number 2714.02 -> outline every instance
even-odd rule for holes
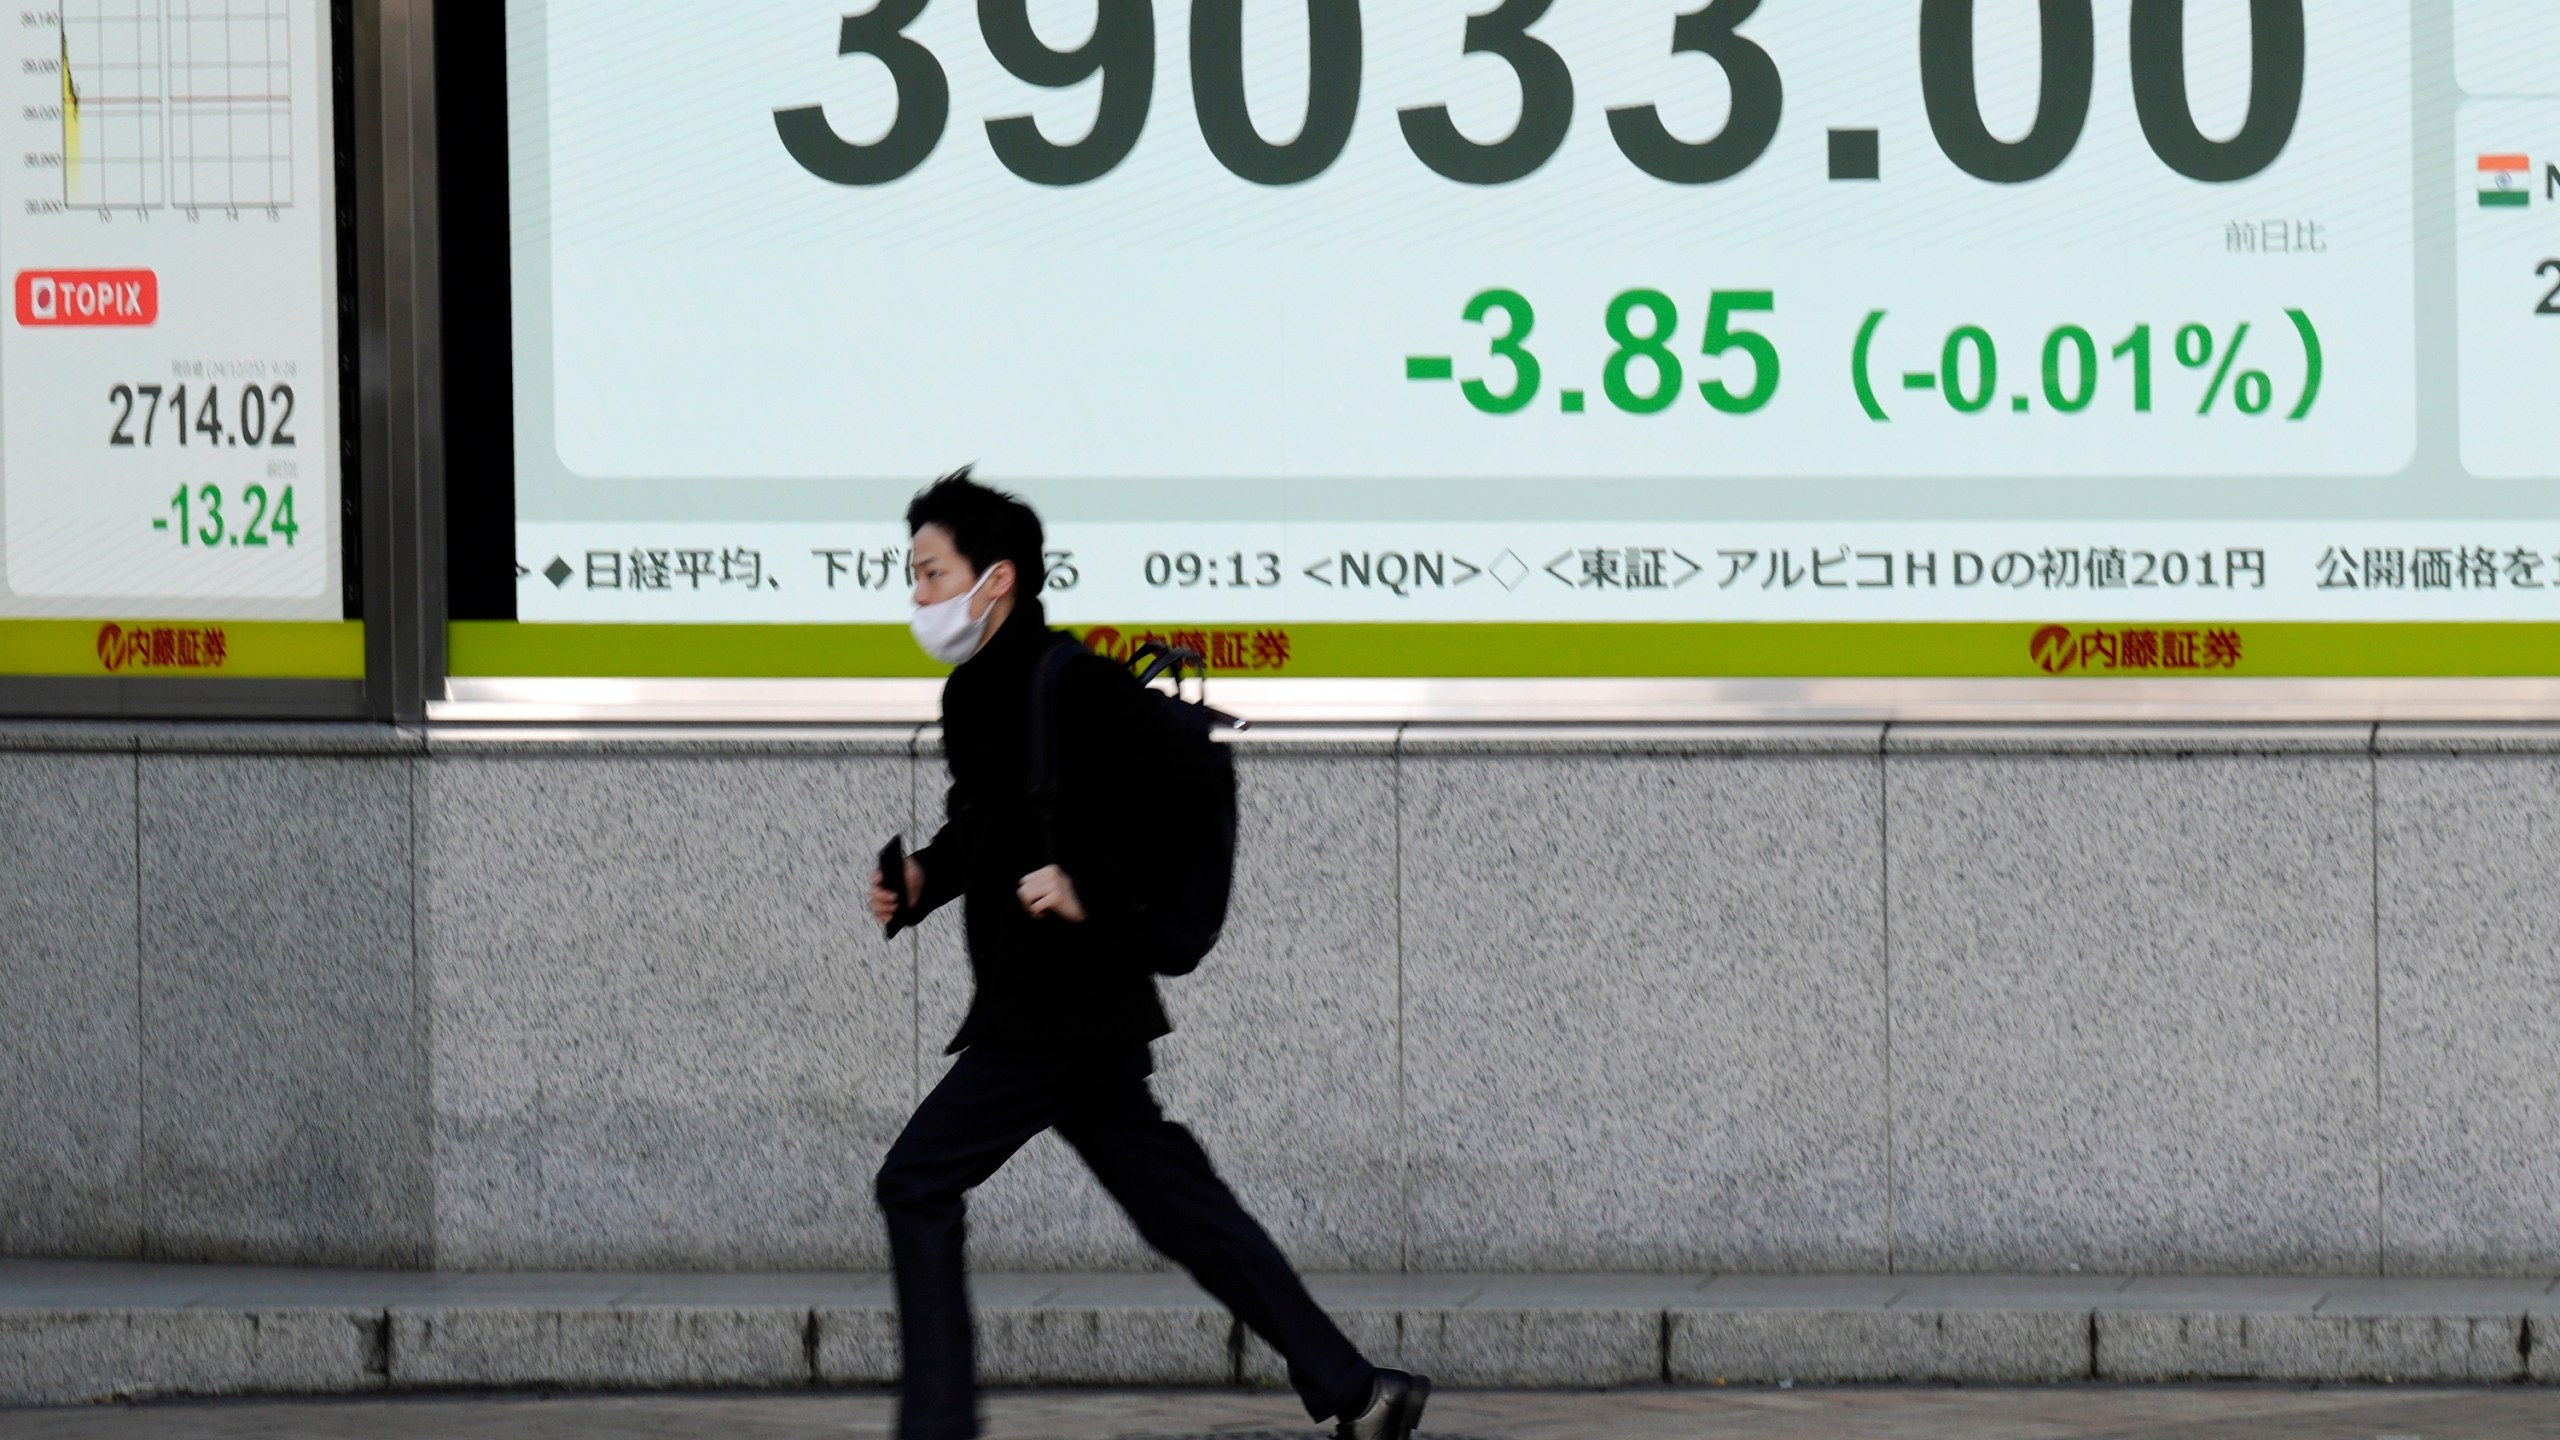
[[[174,528],[181,546],[262,548],[279,538],[287,548],[293,547],[299,534],[291,485],[271,493],[265,485],[251,484],[239,492],[239,507],[248,512],[235,531],[224,510],[225,492],[221,486],[179,487],[170,497],[169,508],[175,519],[163,518],[153,524],[158,531]]]

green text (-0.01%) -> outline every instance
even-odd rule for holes
[[[2157,414],[2159,379],[2168,361],[2196,375],[2193,414],[2210,416],[2226,406],[2243,416],[2260,416],[2282,407],[2288,421],[2307,420],[2319,402],[2326,359],[2318,327],[2304,309],[2282,311],[2301,352],[2301,381],[2284,395],[2269,371],[2243,360],[2257,323],[2241,319],[2221,329],[2196,320],[2172,327],[2139,322],[2109,344],[2078,323],[2054,326],[2029,342],[2037,360],[2036,381],[2001,400],[2002,348],[1989,329],[1961,324],[1939,338],[1926,366],[1900,371],[1892,387],[1877,380],[1889,310],[1871,310],[1850,344],[1850,370],[1859,404],[1874,423],[1892,421],[1882,395],[1890,388],[1934,393],[1954,412],[1970,416],[1987,412],[2081,414],[2097,404],[2111,374],[2132,413]],[[1639,288],[1615,296],[1601,320],[1614,346],[1602,368],[1599,387],[1610,405],[1626,415],[1656,415],[1672,409],[1689,389],[1682,359],[1680,306],[1664,291]],[[1538,316],[1527,296],[1499,287],[1476,294],[1461,313],[1466,322],[1490,327],[1489,356],[1510,373],[1461,378],[1453,356],[1413,355],[1404,362],[1408,382],[1457,381],[1468,404],[1488,416],[1520,414],[1539,399],[1547,378],[1531,342]],[[1722,377],[1699,380],[1694,393],[1716,411],[1736,416],[1760,412],[1777,396],[1785,369],[1776,340],[1752,326],[1753,318],[1777,312],[1777,296],[1768,290],[1718,290],[1710,294],[1702,337],[1689,351],[1714,361],[1735,355]],[[1587,391],[1560,387],[1556,403],[1568,415],[1588,411]]]

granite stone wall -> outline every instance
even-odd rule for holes
[[[0,725],[0,1248],[8,1254],[404,1266],[432,1263],[435,1232],[425,1039],[430,1030],[413,907],[420,874],[412,841],[423,748],[417,737],[367,728],[117,727]]]
[[[1166,984],[1178,1032],[1158,1048],[1158,1093],[1302,1266],[1323,1271],[2012,1272],[2546,1275],[2560,1264],[2560,1215],[2548,1202],[2560,1019],[2560,729],[1837,727],[1279,732],[1243,743],[1240,883],[1228,939],[1199,975]],[[968,988],[953,915],[885,944],[861,913],[869,858],[888,833],[929,834],[943,785],[933,736],[901,730],[556,739],[340,728],[0,725],[0,1253],[459,1268],[871,1269],[884,1263],[869,1177],[911,1106],[936,1079]],[[1157,1263],[1064,1146],[1043,1138],[975,1197],[972,1254],[990,1269],[1145,1269]]]

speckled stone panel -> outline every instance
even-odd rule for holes
[[[384,1380],[379,1314],[313,1309],[185,1309],[0,1313],[0,1405],[68,1405],[119,1397],[341,1394],[380,1389]]]
[[[1407,757],[1401,815],[1404,1052],[1411,1265],[1420,1270],[1881,1270],[1887,1262],[1886,1090],[1879,763],[1873,755]]]
[[[1240,825],[1236,888],[1223,941],[1194,975],[1158,982],[1176,1032],[1156,1046],[1155,1090],[1169,1117],[1191,1128],[1242,1202],[1298,1266],[1327,1270],[1396,1269],[1400,1260],[1397,1119],[1393,760],[1382,754],[1273,754],[1247,747],[1238,754]],[[1163,1267],[1067,1146],[1043,1135],[970,1198],[971,1261],[995,1270],[1134,1269]],[[928,1088],[948,1066],[941,1052],[965,1012],[970,987],[956,904],[924,927],[920,1065]],[[939,816],[945,771],[938,756],[920,760],[920,814]]]
[[[541,756],[446,754],[428,762],[423,841],[425,941],[432,983],[438,1263],[458,1267],[874,1268],[886,1263],[871,1174],[914,1099],[912,948],[883,942],[867,915],[867,877],[880,842],[909,825],[905,755]]]
[[[1674,1384],[1765,1383],[1787,1380],[1835,1383],[1964,1381],[1975,1383],[2031,1384],[2083,1379],[2090,1371],[2089,1313],[2084,1310],[1843,1311],[1797,1310],[1718,1311],[1702,1309],[1670,1312],[1667,1342],[1667,1375]]]
[[[817,1334],[814,1377],[817,1385],[846,1387],[894,1384],[900,1377],[900,1341],[894,1304],[885,1303],[860,1307],[821,1307],[812,1312]]]
[[[1093,1308],[1051,1305],[1036,1309],[981,1308],[976,1315],[977,1358],[981,1379],[988,1385],[1092,1384],[1204,1386],[1233,1382],[1232,1319],[1214,1305],[1189,1308]]]
[[[1635,1308],[1523,1309],[1471,1307],[1433,1312],[1407,1311],[1399,1327],[1403,1366],[1448,1385],[1488,1387],[1613,1386],[1660,1381],[1663,1377],[1664,1315],[1659,1311]]]
[[[1889,761],[1897,1266],[1904,1270],[2180,1273],[2373,1273],[2377,1252],[2371,760],[2359,755],[1993,757],[1898,756]]]
[[[2101,1313],[2096,1316],[2096,1379],[2140,1383],[2189,1380],[2311,1380],[2330,1383],[2491,1383],[2526,1379],[2523,1312],[2498,1316]]]
[[[135,762],[131,755],[0,753],[0,1097],[0,1254],[118,1257],[138,1255],[141,1236]]]
[[[420,1264],[429,1256],[426,1088],[414,982],[411,759],[147,754],[140,758],[144,1122],[148,1250],[153,1258],[333,1264]]]
[[[389,1315],[388,1382],[397,1389],[550,1387],[591,1388],[768,1387],[805,1385],[812,1380],[808,1349],[811,1311],[792,1307],[629,1306],[607,1308],[478,1306],[395,1309]]]
[[[2387,1266],[2393,1274],[2523,1275],[2560,1273],[2560,1205],[2555,1205],[2554,1135],[2560,1133],[2560,1074],[2549,1061],[2560,1045],[2560,828],[2560,758],[2547,755],[2411,756],[2383,758],[2378,781],[2382,1041],[2383,1205]]]

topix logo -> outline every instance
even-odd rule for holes
[[[160,310],[156,272],[144,270],[32,270],[19,272],[15,282],[16,319],[23,328],[82,327],[146,327],[155,324]]]

